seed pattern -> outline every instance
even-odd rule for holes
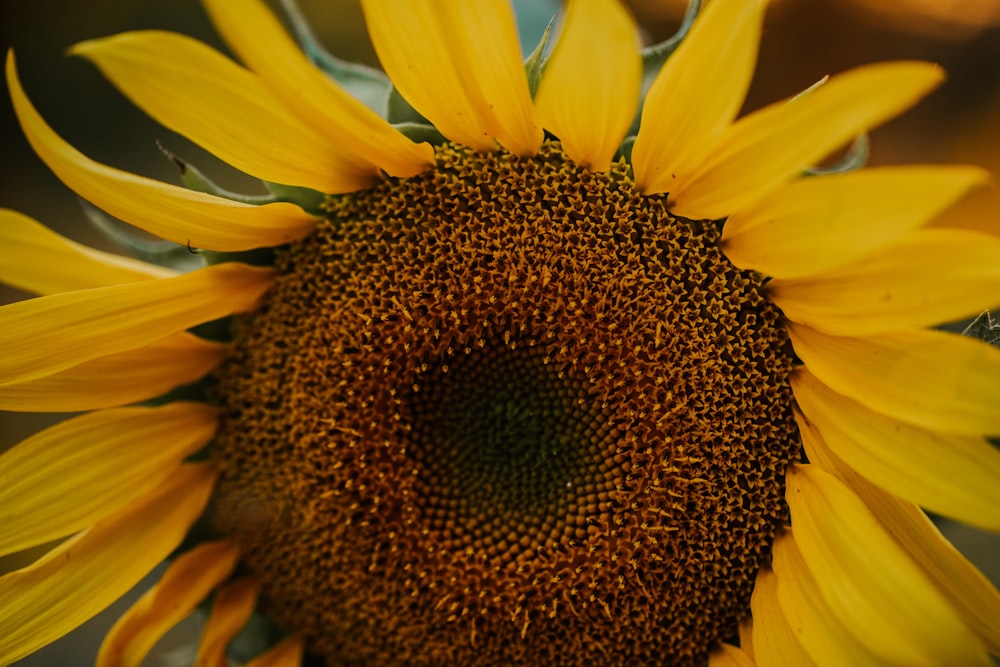
[[[624,160],[603,174],[574,167],[554,141],[530,158],[441,146],[436,170],[329,201],[328,217],[311,237],[278,252],[280,276],[261,309],[236,321],[233,358],[218,372],[216,394],[225,414],[214,448],[223,473],[212,521],[245,546],[244,566],[263,580],[267,610],[278,620],[305,633],[310,651],[332,666],[703,665],[714,641],[730,636],[747,611],[755,573],[787,516],[783,498],[785,467],[800,454],[788,379],[793,357],[776,308],[761,295],[762,276],[734,268],[719,250],[719,224],[670,217],[665,198],[638,195]]]

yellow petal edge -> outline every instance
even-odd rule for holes
[[[0,256],[0,281],[17,288],[38,294],[50,294],[178,275],[176,271],[130,258],[99,251],[69,240],[29,217],[13,210],[0,209],[0,247],[4,248]]]
[[[133,350],[128,350],[91,360],[34,380],[0,386],[0,410],[27,412],[73,412],[118,407],[158,397],[182,385],[196,381],[211,372],[228,354],[228,347],[182,332]]]
[[[101,645],[95,667],[138,667],[157,641],[169,630],[191,613],[197,605],[234,570],[239,556],[239,547],[232,541],[217,541],[200,544],[176,558],[170,565],[157,584],[137,601],[114,625]]]
[[[142,347],[201,323],[251,309],[271,283],[274,271],[235,263],[224,263],[171,278],[45,296],[0,307],[0,313],[5,325],[0,331],[0,348],[6,352],[0,359],[0,386],[35,380],[100,357]]]
[[[48,542],[81,530],[114,513],[133,498],[149,494],[180,465],[183,459],[205,446],[215,433],[217,409],[198,403],[175,403],[159,408],[138,407],[92,412],[61,422],[30,437],[0,455],[0,514],[4,528],[0,536],[0,555]]]
[[[163,183],[109,167],[89,159],[66,142],[48,126],[29,101],[18,78],[14,54],[11,50],[7,57],[6,70],[9,91],[21,127],[35,152],[67,187],[113,216],[163,238],[180,244],[220,251],[237,251],[284,244],[304,236],[314,228],[317,220],[290,203],[274,203],[258,206],[241,203]]]

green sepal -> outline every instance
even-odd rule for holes
[[[805,176],[819,176],[848,173],[862,168],[867,164],[870,153],[870,146],[867,133],[863,133],[856,138],[843,158],[832,165],[825,167],[810,168],[805,171]]]
[[[84,214],[88,221],[106,237],[124,250],[130,256],[154,264],[185,272],[201,268],[206,264],[198,249],[188,247],[169,241],[149,236],[143,231],[105,213],[84,200],[80,200]]]
[[[803,172],[803,176],[818,176],[848,173],[862,168],[867,164],[870,153],[870,146],[867,133],[862,133],[857,136],[845,155],[842,159],[827,167],[816,167],[808,169]],[[794,101],[810,94],[819,89],[829,81],[830,76],[825,76],[794,96],[788,101]]]
[[[655,79],[669,58],[676,50],[687,36],[701,8],[701,0],[689,0],[687,9],[678,30],[669,38],[659,43],[647,47],[642,50],[642,65],[643,69],[640,102],[638,106],[638,110],[628,134],[637,134],[646,96]]]
[[[388,114],[387,119],[393,125],[414,124],[426,125],[431,123],[412,107],[409,102],[405,100],[394,86],[390,92],[388,103]]]
[[[323,211],[322,205],[326,195],[313,189],[297,186],[289,186],[266,181],[262,181],[269,194],[257,195],[247,195],[233,192],[223,188],[215,183],[194,166],[160,146],[161,151],[178,166],[183,184],[190,189],[246,204],[261,205],[279,202],[285,202],[295,204],[312,215],[321,216]]]
[[[447,140],[433,125],[425,123],[404,122],[393,125],[399,132],[416,143],[426,142],[436,146],[444,144]]]
[[[195,191],[220,197],[233,201],[250,204],[259,205],[274,202],[275,198],[272,194],[260,195],[247,195],[228,190],[218,185],[198,169],[158,143],[159,150],[178,167],[182,183],[188,188]]]
[[[265,186],[271,194],[269,202],[285,202],[295,204],[311,215],[319,217],[323,216],[323,204],[326,198],[325,194],[313,189],[299,186],[293,186],[264,181]]]
[[[375,68],[341,59],[329,53],[321,44],[294,0],[281,0],[282,7],[291,22],[292,28],[301,47],[309,59],[322,71],[384,119],[390,119],[390,98],[393,87],[391,82],[385,74]]]
[[[196,251],[206,265],[212,266],[228,262],[237,262],[253,266],[264,267],[273,267],[275,263],[275,253],[273,247],[264,247],[250,250],[234,252],[223,252],[201,249]]]
[[[531,97],[535,97],[548,57],[545,53],[551,33],[552,26],[556,17],[552,17],[546,27],[538,43],[534,49],[525,60],[523,64],[528,84]]]
[[[630,135],[624,139],[617,152],[616,151],[615,159],[624,158],[631,166],[631,159],[634,143],[636,139],[636,135]]]
[[[689,0],[687,9],[678,30],[669,38],[657,44],[642,49],[643,73],[642,94],[643,98],[658,74],[666,62],[688,34],[701,7],[701,0]]]

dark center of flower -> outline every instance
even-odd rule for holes
[[[584,518],[597,490],[613,491],[611,476],[602,471],[602,460],[615,449],[614,431],[606,417],[585,402],[586,392],[582,384],[560,375],[538,347],[509,349],[501,342],[483,349],[453,357],[446,363],[419,374],[403,410],[415,461],[426,471],[418,481],[419,494],[424,500],[430,524],[455,542],[487,554],[512,554],[519,548],[531,552],[534,545],[585,533]]]
[[[604,175],[574,167],[553,142],[531,159],[442,146],[433,172],[330,201],[328,217],[311,237],[279,252],[280,276],[263,307],[236,322],[233,360],[218,373],[218,397],[225,414],[214,452],[224,470],[213,518],[218,529],[245,545],[244,566],[262,580],[267,609],[279,622],[307,636],[309,649],[331,666],[702,665],[713,642],[731,635],[748,608],[754,577],[778,526],[786,520],[782,472],[799,451],[787,379],[792,357],[777,311],[760,293],[761,277],[732,267],[719,249],[719,225],[671,217],[662,198],[639,196],[623,162]]]

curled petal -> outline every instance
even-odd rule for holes
[[[916,665],[966,664],[987,666],[991,663],[979,643],[946,600],[858,497],[834,477],[813,465],[795,465],[788,470],[786,497],[790,508],[794,542],[815,582],[821,597],[854,638],[884,660]]]
[[[230,667],[226,656],[226,649],[250,618],[255,606],[260,586],[253,579],[241,578],[228,584],[219,590],[214,599],[210,614],[203,630],[194,667]]]
[[[221,541],[202,544],[176,558],[170,565],[158,583],[135,603],[114,625],[103,641],[95,667],[138,667],[155,643],[169,630],[191,613],[197,605],[233,571],[239,555],[239,548],[234,542]]]
[[[913,559],[964,620],[994,655],[1000,655],[1000,591],[966,558],[947,540],[923,511],[917,505],[902,500],[870,483],[831,451],[814,425],[797,410],[796,418],[810,462],[835,475],[858,495],[893,537]]]
[[[8,54],[6,70],[9,90],[21,127],[36,153],[67,187],[113,216],[163,238],[181,244],[221,251],[237,251],[284,244],[304,236],[314,228],[317,220],[290,203],[274,203],[258,206],[237,202],[163,183],[109,167],[89,159],[66,142],[48,126],[28,100],[18,78],[13,51]]]

